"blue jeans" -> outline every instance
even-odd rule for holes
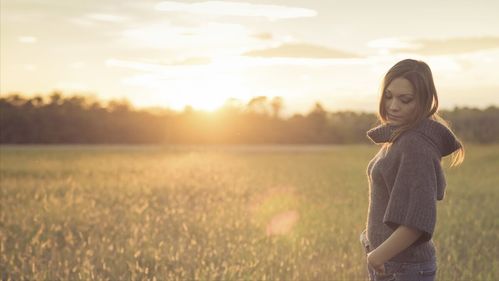
[[[385,274],[377,273],[372,267],[367,264],[367,258],[366,263],[367,269],[370,281],[435,281],[437,266],[435,258],[430,261],[415,263],[402,262],[388,261],[384,263],[385,269]],[[369,242],[364,231],[360,236],[360,241],[363,247],[366,256],[371,250]]]

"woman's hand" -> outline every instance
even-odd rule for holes
[[[400,225],[382,244],[372,251],[367,255],[367,262],[376,272],[386,274],[386,270],[383,264],[388,261],[393,257],[408,247],[413,243],[424,233],[420,230],[410,227],[404,225]]]
[[[385,272],[384,261],[380,260],[376,254],[376,250],[375,250],[368,253],[367,258],[368,265],[372,267],[376,272],[380,273],[385,274]]]

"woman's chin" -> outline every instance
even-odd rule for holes
[[[401,125],[404,123],[400,120],[398,120],[388,119],[387,122],[388,124],[396,126]]]

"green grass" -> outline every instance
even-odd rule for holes
[[[71,280],[79,279],[126,280],[132,279],[193,280],[363,280],[365,276],[364,256],[358,238],[365,225],[368,202],[368,189],[365,171],[368,162],[378,148],[374,146],[355,146],[234,148],[226,147],[147,147],[79,146],[31,147],[1,146],[0,151],[0,270],[2,279]],[[448,169],[448,158],[444,163],[448,185],[445,199],[439,203],[437,225],[434,239],[438,253],[438,280],[499,280],[499,209],[496,204],[499,200],[499,146],[470,146],[463,166]],[[282,223],[282,233],[271,234],[270,222]]]

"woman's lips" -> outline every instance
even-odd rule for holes
[[[401,119],[401,117],[396,116],[389,114],[388,113],[388,117],[391,119]]]

